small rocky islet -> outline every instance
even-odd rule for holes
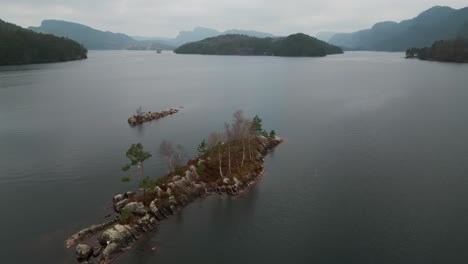
[[[130,192],[114,195],[113,200],[113,209],[117,213],[115,217],[105,223],[93,225],[76,233],[65,241],[65,247],[70,248],[75,247],[75,256],[79,263],[110,263],[121,254],[130,249],[133,244],[146,233],[156,229],[161,221],[181,212],[183,208],[197,199],[215,194],[233,196],[237,195],[257,182],[264,172],[264,157],[284,140],[276,135],[272,130],[269,134],[261,128],[261,120],[257,116],[252,120],[246,120],[232,124],[232,132],[226,132],[230,139],[224,142],[218,141],[217,133],[213,133],[208,140],[208,144],[203,140],[198,149],[203,154],[178,167],[159,179],[150,187],[146,186],[141,193]],[[134,162],[143,171],[142,163]],[[240,129],[242,126],[250,128],[248,130]],[[145,159],[152,156],[146,153]],[[241,138],[234,135],[245,135]],[[136,149],[134,144],[130,149]],[[141,144],[136,144],[142,149]],[[251,132],[245,134],[246,130]]]
[[[145,122],[149,122],[150,121],[159,119],[180,112],[178,111],[180,110],[171,108],[171,109],[159,112],[151,112],[151,111],[144,113],[139,113],[132,116],[127,120],[130,126],[134,126],[142,124]]]

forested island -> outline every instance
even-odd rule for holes
[[[459,38],[455,40],[440,40],[435,42],[431,47],[417,48],[411,48],[406,51],[406,58],[418,58],[422,60],[441,61],[445,62],[449,62],[468,63],[468,41],[463,38]]]
[[[185,44],[173,51],[178,54],[193,54],[216,55],[255,55],[278,56],[303,57],[320,57],[333,54],[339,54],[343,53],[342,49],[302,33],[297,33],[287,37],[277,38],[260,38],[243,35],[232,34],[219,36]]]
[[[11,65],[22,64],[39,63],[60,62],[74,60],[79,60],[87,58],[87,49],[80,44],[72,40],[66,38],[53,36],[54,35],[37,33],[20,27],[10,23],[0,20],[0,65]]]
[[[129,161],[121,169],[127,173],[121,180],[126,182],[138,180],[140,191],[118,194],[113,197],[113,206],[118,215],[110,221],[84,229],[73,235],[64,242],[67,248],[75,246],[75,256],[80,263],[109,263],[132,246],[134,242],[146,232],[157,227],[161,221],[177,213],[196,199],[214,194],[235,196],[256,182],[263,173],[264,156],[283,141],[274,131],[267,132],[262,127],[262,121],[257,115],[253,118],[245,118],[242,111],[236,111],[232,123],[226,123],[222,132],[215,132],[210,135],[207,140],[202,140],[197,149],[199,153],[198,157],[185,161],[184,148],[180,145],[164,140],[160,144],[159,153],[162,158],[167,161],[169,173],[159,178],[148,176],[144,170],[144,164],[150,161],[153,155],[144,149],[142,144],[132,144],[125,154]]]

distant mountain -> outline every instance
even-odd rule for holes
[[[4,21],[0,19],[0,65],[26,64],[33,63],[38,63],[59,62],[73,60],[78,60],[87,58],[87,50],[80,44],[72,40],[47,34],[42,34],[34,32]]]
[[[217,55],[256,55],[279,56],[306,57],[325,56],[329,54],[338,54],[343,52],[340,48],[301,33],[286,37],[276,38],[260,38],[236,34],[222,35],[206,39],[196,42],[187,43],[174,50],[175,53],[182,54],[194,54]]]
[[[316,34],[316,38],[323,41],[328,42],[329,42],[330,39],[336,34],[338,33],[336,32],[320,32]]]
[[[329,41],[330,43],[351,50],[399,51],[403,51],[411,47],[419,47],[430,46],[434,41],[442,39],[453,39],[459,36],[468,36],[468,7],[457,10],[446,6],[435,6],[423,12],[413,19],[405,20],[399,23],[391,21],[381,22],[374,25],[371,29],[367,29],[351,33],[336,33]]]
[[[221,35],[236,34],[249,36],[261,38],[270,37],[277,37],[272,34],[250,30],[243,30],[235,29],[227,30],[223,32],[214,29],[203,27],[197,27],[190,31],[182,31],[174,38],[150,37],[136,36],[132,38],[139,40],[154,40],[164,44],[175,46],[179,46],[188,43],[202,40],[207,38],[219,36]]]
[[[147,41],[141,42],[121,33],[106,32],[94,29],[88,26],[76,23],[58,20],[44,20],[39,27],[29,27],[29,29],[37,32],[46,33],[69,38],[74,40],[82,44],[87,48],[93,50],[129,49],[136,47],[140,47],[143,49],[151,49],[151,47],[155,47],[163,49],[172,49],[173,47],[168,45],[162,44],[152,41]]]

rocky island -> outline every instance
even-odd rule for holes
[[[264,173],[264,157],[274,148],[283,141],[273,130],[268,133],[262,128],[262,120],[257,116],[252,119],[245,119],[242,112],[238,111],[234,115],[234,120],[232,124],[225,124],[224,133],[212,133],[207,140],[203,140],[198,146],[199,156],[181,165],[180,147],[174,148],[170,142],[165,141],[161,143],[159,152],[168,162],[170,172],[161,178],[152,178],[144,174],[144,162],[151,158],[152,154],[145,151],[141,144],[132,144],[126,153],[129,163],[122,167],[122,171],[130,171],[135,168],[136,175],[123,177],[122,181],[129,181],[134,177],[138,177],[140,181],[139,185],[140,189],[139,193],[129,192],[122,194],[118,194],[113,197],[113,208],[117,214],[115,218],[105,223],[91,226],[71,236],[65,243],[67,248],[75,247],[75,256],[80,263],[110,263],[120,254],[130,249],[133,243],[145,233],[155,229],[161,221],[179,212],[186,206],[196,199],[215,194],[232,196],[237,195],[256,182]]]
[[[232,34],[219,36],[205,39],[197,42],[188,43],[177,48],[173,51],[178,54],[193,54],[216,55],[254,55],[277,56],[300,57],[321,57],[333,54],[342,54],[343,50],[339,47],[327,43],[302,33],[298,33],[285,37],[273,38],[269,37],[265,38],[260,38],[243,35]]]
[[[129,125],[134,126],[142,124],[142,123],[150,121],[159,119],[169,115],[175,114],[176,113],[180,111],[177,109],[172,109],[172,108],[166,111],[156,112],[150,112],[152,111],[146,112],[142,112],[140,107],[132,117],[128,118],[127,122],[128,121]]]

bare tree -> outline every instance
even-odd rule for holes
[[[231,167],[231,146],[233,139],[233,133],[231,129],[229,124],[227,123],[225,123],[225,135],[228,147],[228,171],[230,176],[232,174]]]
[[[183,162],[183,160],[186,156],[186,154],[185,150],[183,146],[179,144],[178,143],[175,147],[174,159],[175,163],[174,161],[176,167],[181,166]]]
[[[241,166],[242,168],[244,163],[245,157],[245,131],[246,133],[245,126],[245,118],[242,111],[243,110],[239,110],[234,113],[234,119],[232,127],[235,139],[240,142],[242,142],[242,157]]]
[[[167,158],[172,172],[175,172],[175,168],[173,164],[173,158],[175,154],[176,153],[172,144],[172,143],[166,140],[163,140],[160,145],[159,149],[159,153],[163,156]]]
[[[222,135],[218,133],[213,133],[209,136],[208,141],[208,149],[216,155],[217,155],[217,160],[218,160],[220,176],[222,179],[224,178],[222,170]]]

